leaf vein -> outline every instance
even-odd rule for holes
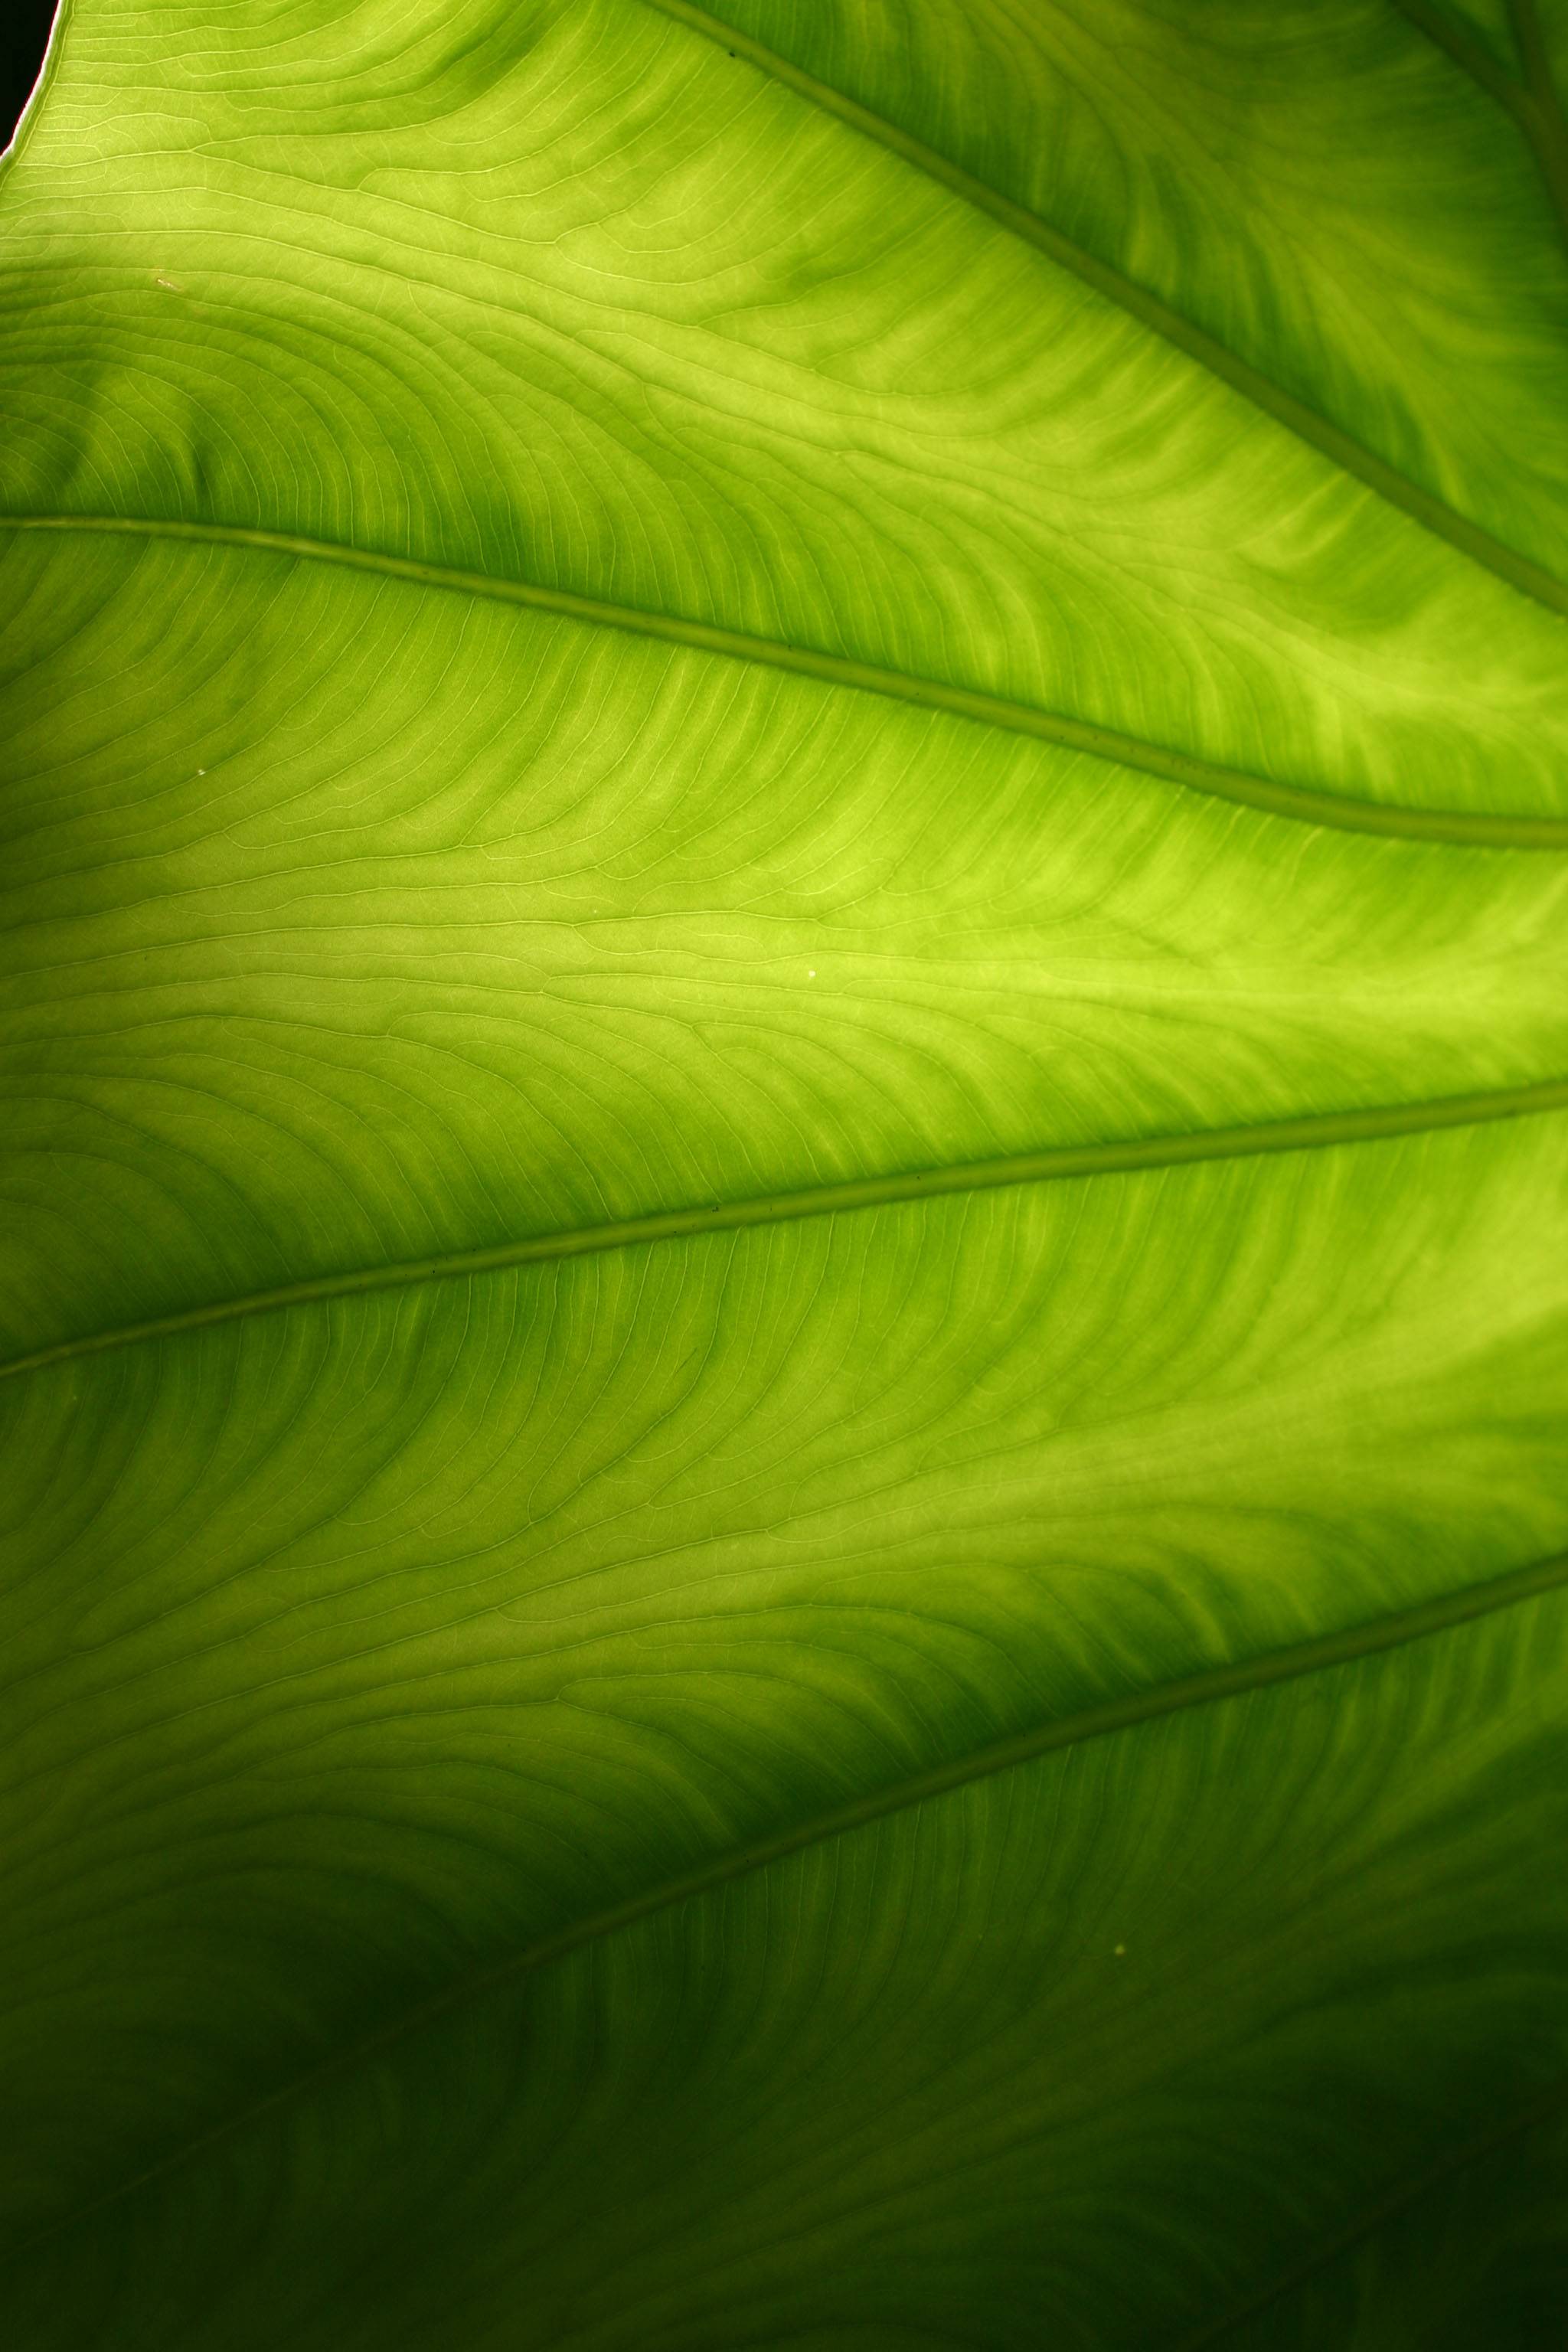
[[[1564,242],[1568,244],[1568,127],[1554,83],[1535,0],[1509,0],[1509,18],[1525,70],[1524,103],[1514,110],[1540,170]]]
[[[583,1227],[546,1233],[489,1246],[328,1275],[62,1341],[0,1364],[0,1381],[82,1357],[299,1307],[631,1247],[998,1189],[1389,1140],[1568,1109],[1568,1076],[1509,1088],[1182,1134],[1047,1148],[1037,1151],[823,1184],[737,1201],[712,1202]]]
[[[1408,518],[1527,596],[1557,613],[1568,614],[1568,584],[1423,487],[1155,294],[902,129],[688,0],[644,0],[646,5],[725,48],[917,168],[1028,243],[1201,366]],[[1568,147],[1563,156],[1563,201],[1568,203]],[[1523,102],[1532,121],[1539,108],[1532,97]],[[1509,0],[1522,15],[1532,0]]]
[[[0,514],[0,530],[98,533],[251,550],[371,572],[440,592],[471,595],[780,671],[1009,731],[1153,776],[1215,799],[1301,824],[1434,845],[1534,851],[1568,851],[1568,817],[1422,808],[1363,801],[1242,772],[1100,725],[997,695],[675,615],[591,598],[577,593],[259,527],[127,516]]]
[[[389,2050],[473,1999],[643,1921],[813,1848],[1034,1760],[1203,1706],[1214,1705],[1392,1651],[1560,1591],[1568,1584],[1568,1554],[1559,1554],[1334,1633],[1146,1688],[986,1745],[721,1854],[541,1938],[460,1980],[205,2131],[183,2147],[0,2256],[12,2265],[75,2227],[186,2168],[217,2147]]]

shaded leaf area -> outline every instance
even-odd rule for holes
[[[623,1930],[522,1978],[507,1975],[201,2150],[196,2160],[88,2218],[38,2268],[19,2315],[47,2342],[257,2347],[277,2342],[640,2345],[972,2342],[1145,2345],[1181,2315],[1238,2305],[1279,2265],[1263,2341],[1332,2342],[1303,2309],[1381,2345],[1451,2342],[1423,2323],[1483,2324],[1489,2341],[1538,2347],[1534,2323],[1562,2304],[1562,2126],[1525,2134],[1426,2189],[1426,2205],[1461,2226],[1431,2272],[1431,2213],[1403,2208],[1308,2285],[1289,2283],[1301,2249],[1360,2198],[1374,2211],[1398,2166],[1426,2173],[1435,2134],[1488,2130],[1510,2104],[1551,2121],[1542,2080],[1562,2059],[1564,1895],[1538,1857],[1562,1836],[1563,1609],[1541,1603],[1362,1666],[1099,1742],[900,1815]],[[1501,2279],[1474,2262],[1476,2222],[1490,2225]],[[1529,2147],[1524,2210],[1508,2195]]]
[[[13,1384],[10,1558],[38,1563],[13,1601],[11,2064],[15,2221],[40,2228],[517,1949],[817,1811],[1044,1719],[1387,1611],[1561,1546],[1562,1170],[1552,1121],[921,1204],[253,1319],[194,1339],[81,1360]],[[1353,2102],[1319,2012],[1338,1982],[1346,2033],[1372,2036],[1431,2132],[1530,2089],[1529,2067],[1501,2057],[1524,1986],[1557,1968],[1555,1876],[1510,1859],[1559,1803],[1548,1660],[1562,1604],[1538,1603],[1529,1641],[1515,1611],[1421,1650],[1470,1744],[1530,1738],[1534,1763],[1436,1776],[1475,1816],[1471,1853],[1497,1881],[1448,1896],[1436,1831],[1386,1896],[1351,1872],[1346,1898],[1415,1939],[1459,1934],[1468,1957],[1431,1961],[1468,2022],[1443,2012],[1465,2096],[1396,2019],[1417,1996],[1393,1970],[1381,1996],[1333,1917],[1300,1930],[1301,2074],[1275,2083],[1270,2123],[1221,2081],[1179,2223],[1156,2180],[1129,2176],[1117,2195],[1185,2242],[1230,2211],[1228,2172],[1270,2148],[1282,2194],[1340,2215],[1364,2193],[1345,2137],[1382,2182],[1408,2144]],[[1414,1737],[1399,1708],[1342,1710],[1328,1691],[1214,1710],[1190,1769],[1221,1781],[1256,1843],[1192,1822],[1186,1833],[1257,1905],[1209,1963],[1219,2013],[1252,1981],[1279,1884],[1312,1874],[1320,1801],[1377,1844],[1383,1801],[1334,1761],[1366,1741],[1374,1781]],[[1091,2044],[1113,2031],[1081,1982],[1029,1968],[1005,1926],[1035,1870],[973,1832],[963,1868],[947,1844],[933,1881],[1036,2001],[1063,2000],[1059,2029],[1020,2006],[1013,2032]],[[395,2138],[362,2121],[343,2145],[343,2195],[403,2232],[413,2143],[468,2126],[470,2094],[439,2059]],[[1100,1882],[1079,1858],[1110,1837],[1139,1850],[1154,1906],[1173,1897],[1170,1831],[1109,1790],[1066,1807],[1053,1933],[1089,1936]],[[795,1986],[787,2018],[736,1994],[805,2068],[808,2017],[858,2131],[876,2142],[889,2090],[879,2058],[853,2078],[817,1960],[767,1934],[753,1956]],[[1184,2047],[1170,2016],[1129,2074],[1086,2055],[1082,2092],[1119,2149],[1167,2130],[1155,2078]],[[987,2030],[925,2013],[909,1979],[884,1987],[853,1924],[840,1964],[850,1996],[894,2034],[950,2036],[983,2073],[995,2062]],[[1011,2252],[955,2218],[954,2279],[1010,2274],[1065,2189],[1020,2147]],[[347,2323],[434,2331],[353,2269],[309,2324],[330,2344]],[[226,2342],[239,2321],[184,2267],[174,2305],[148,2302],[165,2341]],[[264,2202],[314,2228],[321,2176],[312,2160],[242,2157]],[[301,2270],[307,2314],[334,2260],[226,2238],[214,2261],[237,2279]],[[1329,1750],[1303,1749],[1310,1789],[1289,1794],[1259,1722],[1306,1708]],[[670,2195],[707,2216],[712,2189],[669,2153],[660,2090],[637,2132]],[[722,2136],[734,2095],[698,2033],[665,2054]],[[1549,1674],[1531,1703],[1473,1683],[1500,1641]],[[586,2221],[606,2262],[625,2216],[606,2179]],[[180,2243],[207,2157],[178,2176],[163,2248]],[[607,2292],[631,2342],[650,2322],[630,2270]],[[989,2131],[1016,2135],[1012,2054],[992,2082]],[[1543,2071],[1562,2017],[1558,1988],[1531,2012]],[[924,2177],[940,2210],[952,2162],[933,2119]],[[668,2319],[674,2341],[723,2333],[706,2303]],[[899,1950],[924,1914],[911,1894],[879,1919]],[[725,1977],[705,1958],[685,1983],[700,2016]],[[584,2142],[605,2167],[622,2130],[605,2114]],[[102,2216],[66,2249],[121,2242]],[[973,1801],[1005,1815],[1018,1773]],[[142,2290],[127,2286],[119,2326],[141,2326]],[[1029,2340],[1004,2303],[984,2327]],[[1058,2224],[1075,2242],[1101,2190]],[[802,1933],[839,1931],[802,1897]],[[1237,2273],[1260,2242],[1237,2220]],[[780,2275],[816,2275],[797,2246]]]
[[[77,0],[0,194],[5,785],[0,1303],[5,2313],[39,2352],[928,2346],[1541,2352],[1567,2298],[1563,1838],[1568,1350],[1568,863],[1563,258],[1552,175],[1563,9],[1487,5],[649,5],[638,0],[159,6]]]
[[[1563,2110],[1568,2100],[1561,2087],[1483,2132],[1470,2147],[1422,2176],[1417,2192],[1395,2194],[1371,2227],[1285,2273],[1243,2312],[1188,2338],[1191,2352],[1210,2342],[1247,2352],[1249,2347],[1290,2347],[1336,2341],[1427,2347],[1451,2352],[1481,2339],[1528,2347],[1550,2345],[1559,2331],[1568,2268],[1563,2225],[1568,2142]]]

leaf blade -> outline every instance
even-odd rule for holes
[[[658,2344],[1142,2344],[1193,2329],[1396,2347],[1441,2323],[1526,2343],[1561,2266],[1549,2192],[1510,2213],[1523,2132],[1563,2078],[1562,1896],[1531,1859],[1559,1832],[1564,1356],[1563,864],[1564,787],[1562,626],[1152,331],[1168,310],[1524,564],[1558,564],[1566,495],[1550,419],[1568,343],[1563,260],[1529,143],[1553,68],[1542,38],[1527,118],[1382,0],[1301,9],[734,6],[798,86],[643,0],[465,0],[439,16],[320,0],[255,10],[80,0],[5,184],[7,786],[0,1621],[12,1720],[0,1805],[9,1884],[5,2053],[11,2312],[48,2351],[519,2343]],[[1512,74],[1499,12],[1464,19]]]

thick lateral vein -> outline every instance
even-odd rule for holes
[[[1534,851],[1568,849],[1568,819],[1393,806],[1274,782],[1152,743],[1118,730],[990,694],[680,617],[605,602],[565,591],[261,528],[220,523],[115,516],[0,515],[0,530],[108,534],[246,548],[366,572],[440,591],[473,595],[776,669],[1010,731],[1152,775],[1215,798],[1321,827],[1435,845]]]
[[[462,2006],[523,1975],[658,1914],[809,1849],[1037,1759],[1199,1706],[1215,1704],[1396,1649],[1568,1586],[1568,1555],[1559,1555],[1399,1612],[1312,1640],[1173,1681],[1064,1717],[985,1746],[720,1855],[522,1948],[495,1965],[471,1975],[222,2122],[160,2161],[17,2246],[3,2258],[13,2263],[124,2200],[181,2171],[217,2147],[363,2065]]]
[[[1179,1135],[1052,1148],[1031,1153],[853,1180],[733,1202],[707,1202],[594,1226],[539,1234],[494,1245],[325,1276],[59,1342],[0,1365],[0,1380],[43,1369],[61,1361],[297,1307],[625,1248],[987,1190],[1376,1141],[1568,1109],[1568,1077],[1518,1087]]]
[[[1524,594],[1559,614],[1568,614],[1568,585],[1423,488],[1142,286],[1079,247],[1031,211],[996,191],[910,134],[688,0],[645,0],[651,6],[758,68],[847,124],[891,151],[1020,236],[1216,376],[1384,499]]]
[[[1466,26],[1426,0],[1393,0],[1394,7],[1483,89],[1523,126],[1529,103],[1529,93],[1514,75],[1499,63]]]
[[[1556,93],[1534,0],[1507,0],[1508,18],[1527,78],[1522,80],[1500,65],[1468,30],[1427,0],[1393,0],[1394,7],[1510,114],[1531,152],[1557,220],[1560,234],[1568,243],[1568,131]]]

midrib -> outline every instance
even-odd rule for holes
[[[238,1297],[51,1345],[0,1365],[0,1381],[79,1358],[299,1307],[617,1250],[990,1190],[1365,1143],[1568,1109],[1568,1076],[1510,1088],[1178,1135],[1070,1146],[820,1185],[732,1202],[706,1202],[581,1228],[547,1233],[494,1245],[329,1275]]]
[[[264,528],[226,523],[140,517],[35,513],[0,515],[0,530],[104,534],[240,548],[348,568],[437,590],[470,595],[772,668],[1005,730],[1151,775],[1223,801],[1321,827],[1436,845],[1533,851],[1568,850],[1568,819],[1384,805],[1274,781],[1174,751],[1118,730],[988,693],[674,615],[595,599],[568,591]]]
[[[500,1986],[659,1914],[812,1848],[1049,1754],[1138,1727],[1157,1719],[1331,1670],[1428,1638],[1568,1586],[1568,1555],[1557,1555],[1408,1608],[1300,1643],[1172,1681],[1094,1706],[987,1745],[722,1853],[595,1914],[564,1926],[458,1982],[215,2126],[134,2177],[99,2196],[1,2256],[0,2262],[16,2263],[127,2199],[169,2178],[300,2099],[304,2099]]]
[[[1520,592],[1558,614],[1568,614],[1568,584],[1415,482],[1143,286],[1063,235],[1038,215],[997,191],[890,121],[689,0],[643,0],[647,5],[752,65],[833,117],[891,152],[1029,244],[1206,370],[1392,506]]]

